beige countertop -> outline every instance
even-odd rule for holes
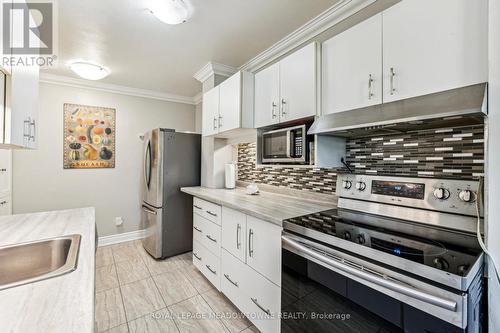
[[[314,200],[310,194],[305,198],[298,195],[294,196],[262,191],[257,195],[246,195],[245,188],[239,187],[231,190],[227,189],[214,189],[202,187],[183,187],[181,191],[199,198],[230,208],[240,211],[248,215],[280,225],[282,225],[283,220],[290,218],[335,208],[337,203],[332,196],[332,202],[324,201],[323,197],[319,200]]]
[[[57,277],[0,291],[0,322],[1,332],[18,333],[41,333],[94,332],[94,286],[95,264],[95,213],[94,208],[83,208],[70,210],[6,216],[0,218],[0,246],[75,234],[82,235],[78,260],[76,271]]]

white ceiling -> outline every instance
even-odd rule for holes
[[[112,72],[110,76],[100,82],[187,96],[193,96],[200,92],[202,85],[193,78],[193,74],[209,61],[220,63],[236,67],[240,66],[334,4],[338,0],[184,0],[193,8],[192,16],[187,23],[175,26],[170,26],[160,22],[146,9],[149,0],[66,0],[58,2],[59,10],[59,66],[43,71],[52,74],[76,77],[68,68],[68,63],[72,60],[79,59],[97,62],[110,68]]]

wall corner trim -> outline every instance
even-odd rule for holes
[[[145,238],[146,232],[145,228],[144,230],[140,230],[129,232],[112,235],[99,237],[98,242],[98,247],[99,247],[116,244],[131,241]]]

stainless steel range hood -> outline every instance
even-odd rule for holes
[[[369,135],[378,135],[402,133],[414,130],[419,130],[482,124],[487,113],[487,83],[470,86],[403,100],[337,113],[325,115],[318,118],[309,129],[308,134],[319,134],[343,137],[353,137]]]

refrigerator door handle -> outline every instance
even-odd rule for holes
[[[156,215],[157,215],[157,212],[148,208],[147,206],[143,205],[142,206],[142,210],[149,214]]]
[[[151,142],[152,141],[148,140],[145,152],[144,161],[144,179],[146,187],[149,191],[150,186],[152,157],[151,150]],[[148,164],[148,160],[149,158],[149,162]]]

